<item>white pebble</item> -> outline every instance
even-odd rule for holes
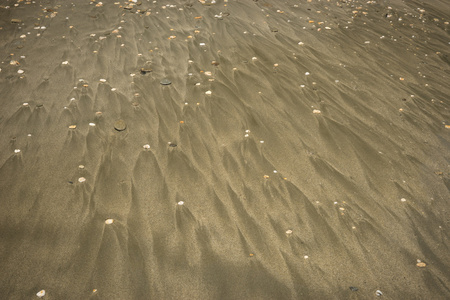
[[[292,230],[288,230],[287,229],[286,234],[292,234],[293,231]]]
[[[150,145],[148,144],[146,144],[142,146],[144,147],[142,148],[146,149],[150,149]]]
[[[26,102],[21,105],[25,106],[29,106],[29,103]]]
[[[86,181],[87,180],[83,177],[81,177],[77,180],[81,183],[82,183]]]
[[[198,44],[201,46],[205,46],[207,44],[203,43]]]
[[[44,297],[46,293],[45,290],[43,290],[39,291],[37,294],[36,292],[36,296],[40,298]]]
[[[105,222],[105,224],[109,225],[113,223],[114,221],[114,219],[106,219]]]
[[[97,125],[94,123],[88,123],[90,124],[88,125],[93,127]]]
[[[16,72],[19,74],[23,74],[24,72],[25,71],[20,69]]]
[[[70,62],[67,61],[62,62],[63,65],[66,65]]]
[[[309,257],[310,256],[306,255],[305,254],[304,259],[308,259]]]
[[[15,149],[14,152],[16,153],[20,153],[22,151],[19,149]]]
[[[406,199],[405,198],[401,198],[401,202],[406,202]]]
[[[310,72],[305,72],[306,77],[307,76],[310,75]]]
[[[182,205],[184,205],[184,201],[179,201],[177,204],[181,206]]]
[[[211,95],[213,93],[210,91],[206,91],[205,94],[207,95]]]
[[[106,82],[106,79],[100,79],[100,82]]]
[[[260,143],[263,144],[265,142],[261,140]]]
[[[316,109],[314,109],[313,112],[315,114],[321,114],[321,111]]]

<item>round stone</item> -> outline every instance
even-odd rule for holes
[[[169,79],[165,78],[166,79],[162,79],[160,82],[161,85],[170,85],[172,83]]]
[[[121,120],[117,120],[114,124],[114,128],[118,131],[122,131],[126,129],[127,127],[126,123],[124,122],[126,121],[119,119]]]

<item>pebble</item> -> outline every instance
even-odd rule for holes
[[[114,221],[114,219],[106,219],[105,222],[105,224],[109,225],[113,223]]]
[[[211,95],[212,93],[212,92],[208,90],[208,91],[205,92],[206,95]]]
[[[81,177],[77,180],[81,183],[83,183],[87,180],[83,177]]]
[[[314,109],[313,112],[315,114],[321,114],[321,111],[316,109]]]
[[[70,124],[69,129],[76,129],[77,125],[71,125]]]
[[[417,260],[417,262],[416,266],[422,268],[426,267],[426,263],[422,262],[421,260]]]
[[[11,23],[21,23],[22,21],[23,20],[17,19],[11,19]]]
[[[24,72],[24,70],[21,70],[21,69],[16,72],[19,74],[23,74]]]
[[[122,131],[126,129],[127,127],[126,123],[124,122],[126,121],[119,119],[121,120],[117,120],[114,124],[114,128],[118,131]]]
[[[19,149],[15,149],[14,152],[16,153],[20,153],[22,151]]]
[[[146,149],[150,149],[150,145],[148,144],[146,144],[142,146],[144,147],[142,148]]]
[[[350,290],[355,292],[359,290],[357,287],[352,287],[351,285]]]
[[[288,230],[287,229],[286,234],[292,234],[294,232],[292,230]]]
[[[184,201],[179,201],[177,204],[181,206],[182,205],[184,205]]]
[[[46,294],[45,290],[40,290],[37,294],[36,292],[36,296],[40,298],[44,297]]]
[[[384,294],[379,290],[376,291],[376,296],[381,296]]]
[[[170,85],[172,82],[168,79],[162,79],[160,82],[161,85]]]

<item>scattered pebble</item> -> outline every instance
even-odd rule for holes
[[[36,292],[36,296],[40,298],[44,297],[46,295],[46,291],[44,290],[40,290],[37,294]]]
[[[118,131],[122,131],[126,129],[127,127],[126,123],[124,122],[126,121],[119,119],[121,120],[117,120],[114,124],[114,128]]]
[[[76,129],[77,125],[71,125],[70,124],[69,129]]]
[[[149,144],[145,144],[144,146],[143,144],[143,148],[147,150],[150,149],[150,145]]]
[[[292,230],[288,230],[287,229],[286,234],[292,234],[294,232]]]
[[[86,180],[86,178],[82,177],[81,177],[77,180],[81,183],[84,183]]]
[[[379,290],[376,291],[376,296],[381,296],[384,294]]]
[[[351,285],[350,290],[354,292],[355,292],[359,290],[357,287],[352,287]]]
[[[407,200],[405,198],[401,198],[401,202],[406,202]]]
[[[20,69],[16,72],[19,74],[23,74],[24,72],[24,70]]]
[[[420,268],[422,268],[426,267],[426,263],[425,263],[418,259],[417,262],[416,266]]]
[[[166,79],[162,79],[160,82],[161,85],[170,85],[172,83],[169,79],[165,78]]]
[[[89,123],[89,126],[94,127],[97,125],[94,123]]]
[[[184,205],[184,201],[179,201],[177,204],[181,206],[182,205]]]
[[[321,114],[321,111],[317,109],[314,109],[313,112],[315,114]]]
[[[19,149],[15,149],[14,152],[16,153],[20,153],[22,151]]]
[[[213,92],[209,90],[204,93],[207,95],[211,95],[212,93]]]
[[[106,219],[105,222],[105,224],[109,225],[113,223],[114,221],[114,219]]]

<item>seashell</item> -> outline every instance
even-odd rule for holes
[[[37,294],[36,292],[36,296],[40,298],[44,297],[46,293],[45,290],[40,290]]]

